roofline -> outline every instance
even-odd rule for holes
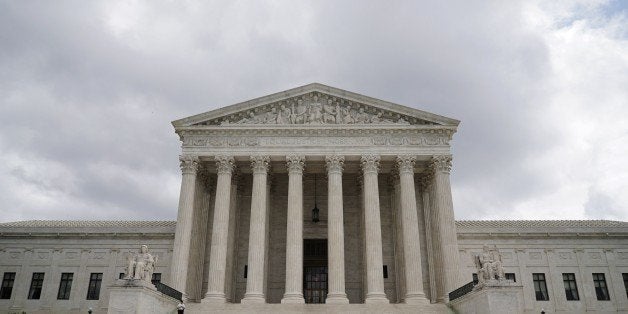
[[[251,106],[261,106],[300,94],[316,91],[324,92],[336,96],[345,98],[356,101],[386,105],[391,110],[412,116],[419,115],[426,119],[436,121],[449,126],[458,126],[460,121],[455,119],[439,115],[375,98],[333,87],[318,83],[312,83],[305,85],[238,103],[180,119],[171,122],[175,129],[181,127],[188,126],[209,119],[234,113],[246,109]]]

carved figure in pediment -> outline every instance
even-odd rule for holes
[[[322,123],[322,107],[321,103],[318,102],[318,96],[314,95],[311,103],[310,104],[308,112],[308,123],[311,124],[318,124]]]
[[[126,273],[124,279],[130,279],[143,280],[149,282],[151,282],[153,271],[154,273],[155,264],[157,261],[157,257],[153,257],[149,252],[148,248],[145,244],[140,247],[140,252],[134,255],[129,255],[127,260],[127,264]]]
[[[265,119],[263,122],[263,123],[270,124],[275,124],[276,122],[277,115],[276,108],[273,107],[272,109],[265,113]]]
[[[338,102],[337,102],[335,106],[334,116],[335,118],[335,122],[336,124],[340,124],[344,123],[343,120],[343,115],[342,110]]]
[[[293,111],[295,115],[294,124],[302,124],[306,122],[306,116],[308,109],[303,102],[304,101],[300,98],[297,102],[296,112],[293,108]]]
[[[292,113],[291,109],[286,107],[285,104],[282,104],[279,111],[277,115],[276,122],[278,124],[286,124],[291,123],[290,116],[291,118]]]
[[[343,122],[349,124],[353,124],[355,121],[352,114],[350,106],[347,106],[342,109],[343,111],[342,116],[343,114]]]
[[[364,108],[361,107],[356,114],[355,119],[355,123],[361,124],[366,123],[369,121],[369,117],[367,113],[364,112]]]
[[[399,118],[396,123],[399,124],[411,124],[402,117],[399,117]]]
[[[336,114],[335,107],[334,107],[332,99],[328,99],[327,104],[323,106],[323,122],[326,123],[333,124],[338,123],[336,120]]]

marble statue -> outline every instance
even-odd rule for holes
[[[488,246],[484,244],[483,252],[474,256],[474,260],[477,270],[478,280],[478,284],[483,284],[487,280],[495,280],[493,279],[501,280],[505,279],[504,271],[503,266],[501,259],[501,255],[496,248],[492,249]]]
[[[128,262],[124,279],[145,280],[143,281],[151,282],[153,272],[158,258],[149,253],[147,245],[141,245],[140,252],[134,255],[129,255],[127,261]]]

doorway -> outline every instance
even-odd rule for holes
[[[303,274],[304,278],[303,282],[304,286],[303,289],[304,293],[305,303],[313,304],[318,303],[325,303],[328,290],[327,286],[328,280],[327,251],[327,239],[304,239],[304,269]]]

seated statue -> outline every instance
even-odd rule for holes
[[[479,284],[483,284],[487,280],[492,280],[496,279],[501,280],[505,278],[505,276],[501,259],[501,255],[496,249],[492,250],[486,245],[484,245],[483,252],[479,254],[474,256],[474,261],[477,269],[478,281]]]
[[[157,261],[157,257],[154,257],[150,254],[146,245],[141,245],[140,252],[134,255],[129,255],[127,260],[128,262],[124,279],[128,279],[143,280],[150,283],[153,275],[155,264]]]

